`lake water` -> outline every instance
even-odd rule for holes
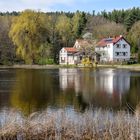
[[[100,108],[116,110],[132,108],[132,109],[136,107],[140,100],[140,72],[118,69],[106,68],[100,69],[78,68],[62,68],[58,69],[35,70],[25,69],[0,69],[0,110],[10,109],[13,108],[21,110],[25,114],[29,114],[35,111],[39,111],[48,108],[53,109],[64,108],[68,110],[72,109],[75,111],[84,111],[90,107],[95,108]]]

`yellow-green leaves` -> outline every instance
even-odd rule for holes
[[[72,26],[70,18],[69,18],[65,15],[61,15],[58,19],[58,21],[56,27],[56,28],[59,33],[59,34],[64,42],[66,47],[67,46],[69,45],[69,39],[72,35]]]
[[[17,47],[16,53],[22,58],[24,59],[26,63],[33,63],[33,62],[38,54],[39,50],[39,47],[46,42],[47,42],[48,34],[47,17],[46,15],[40,12],[33,11],[29,10],[25,10],[27,11],[22,12],[20,16],[16,17],[13,21],[9,35],[12,40]]]

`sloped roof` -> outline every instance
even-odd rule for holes
[[[67,52],[72,53],[76,53],[77,51],[77,49],[73,47],[66,47],[64,48]]]
[[[97,43],[97,47],[102,47],[106,46],[106,45],[111,43],[116,44],[120,39],[124,39],[124,37],[122,36],[117,36],[119,37],[109,38],[103,38],[102,40]]]

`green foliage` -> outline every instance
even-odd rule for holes
[[[38,62],[39,66],[40,65],[53,64],[54,64],[54,60],[53,59],[49,59],[48,57],[48,59],[42,58],[40,58]]]
[[[133,53],[137,53],[140,46],[139,35],[139,23],[137,23],[140,19],[140,8],[135,8],[126,10],[122,9],[123,10],[114,10],[110,12],[103,11],[97,14],[94,10],[92,14],[78,11],[74,13],[68,12],[50,12],[46,13],[33,11],[31,10],[27,10],[23,12],[12,12],[0,13],[0,34],[1,54],[1,58],[0,62],[7,60],[13,63],[13,58],[15,58],[15,52],[16,54],[16,60],[19,59],[19,62],[22,58],[27,64],[42,63],[40,62],[43,58],[43,64],[46,59],[54,59],[54,63],[58,63],[59,57],[58,55],[61,48],[64,47],[72,47],[76,39],[82,37],[82,35],[88,32],[91,33],[91,38],[97,40],[104,37],[123,35],[126,37],[132,46],[131,51]],[[10,51],[11,55],[7,57],[7,53]]]
[[[81,12],[77,11],[74,15],[72,20],[73,26],[73,31],[76,38],[81,36],[84,29],[85,29],[87,21],[86,16],[87,15],[83,12]]]
[[[138,63],[140,63],[140,50],[138,53]]]
[[[66,48],[67,46],[68,48],[70,39],[72,36],[72,26],[70,18],[69,18],[65,15],[61,15],[58,19],[56,26],[56,30],[57,30]]]
[[[90,61],[89,57],[86,57],[82,59],[82,64],[85,66],[93,66],[93,64],[91,60]]]
[[[130,11],[126,19],[125,20],[125,24],[127,28],[128,32],[130,30],[134,23],[136,23],[139,19],[140,21],[140,9],[139,8],[135,8],[135,7],[131,10],[133,11]]]
[[[21,58],[23,58],[27,64],[31,64],[34,63],[35,60],[38,55],[39,50],[41,45],[47,42],[48,36],[47,18],[46,18],[45,14],[42,13],[29,10],[25,10],[27,11],[22,12],[20,16],[15,18],[12,24],[11,29],[9,35],[14,43],[17,47],[16,51],[17,55],[21,56]]]
[[[128,38],[133,46],[132,51],[132,52],[137,53],[137,52],[140,48],[140,21],[139,21],[135,23],[132,27],[128,35]]]
[[[133,25],[133,24],[139,20],[140,20],[140,8],[135,8],[134,6],[134,8],[126,10],[122,9],[123,10],[113,10],[112,12],[108,12],[104,11],[100,13],[100,16],[104,16],[103,17],[110,20],[111,21],[115,21],[113,22],[124,24],[126,27],[127,31],[129,31]]]

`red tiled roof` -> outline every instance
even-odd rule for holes
[[[105,38],[98,42],[97,45],[98,47],[102,47],[106,46],[106,45],[111,43],[116,44],[119,40],[123,38],[124,40],[123,36],[117,36],[119,37],[111,38]]]
[[[77,52],[77,49],[72,47],[67,47],[64,49],[68,52],[74,53]]]

